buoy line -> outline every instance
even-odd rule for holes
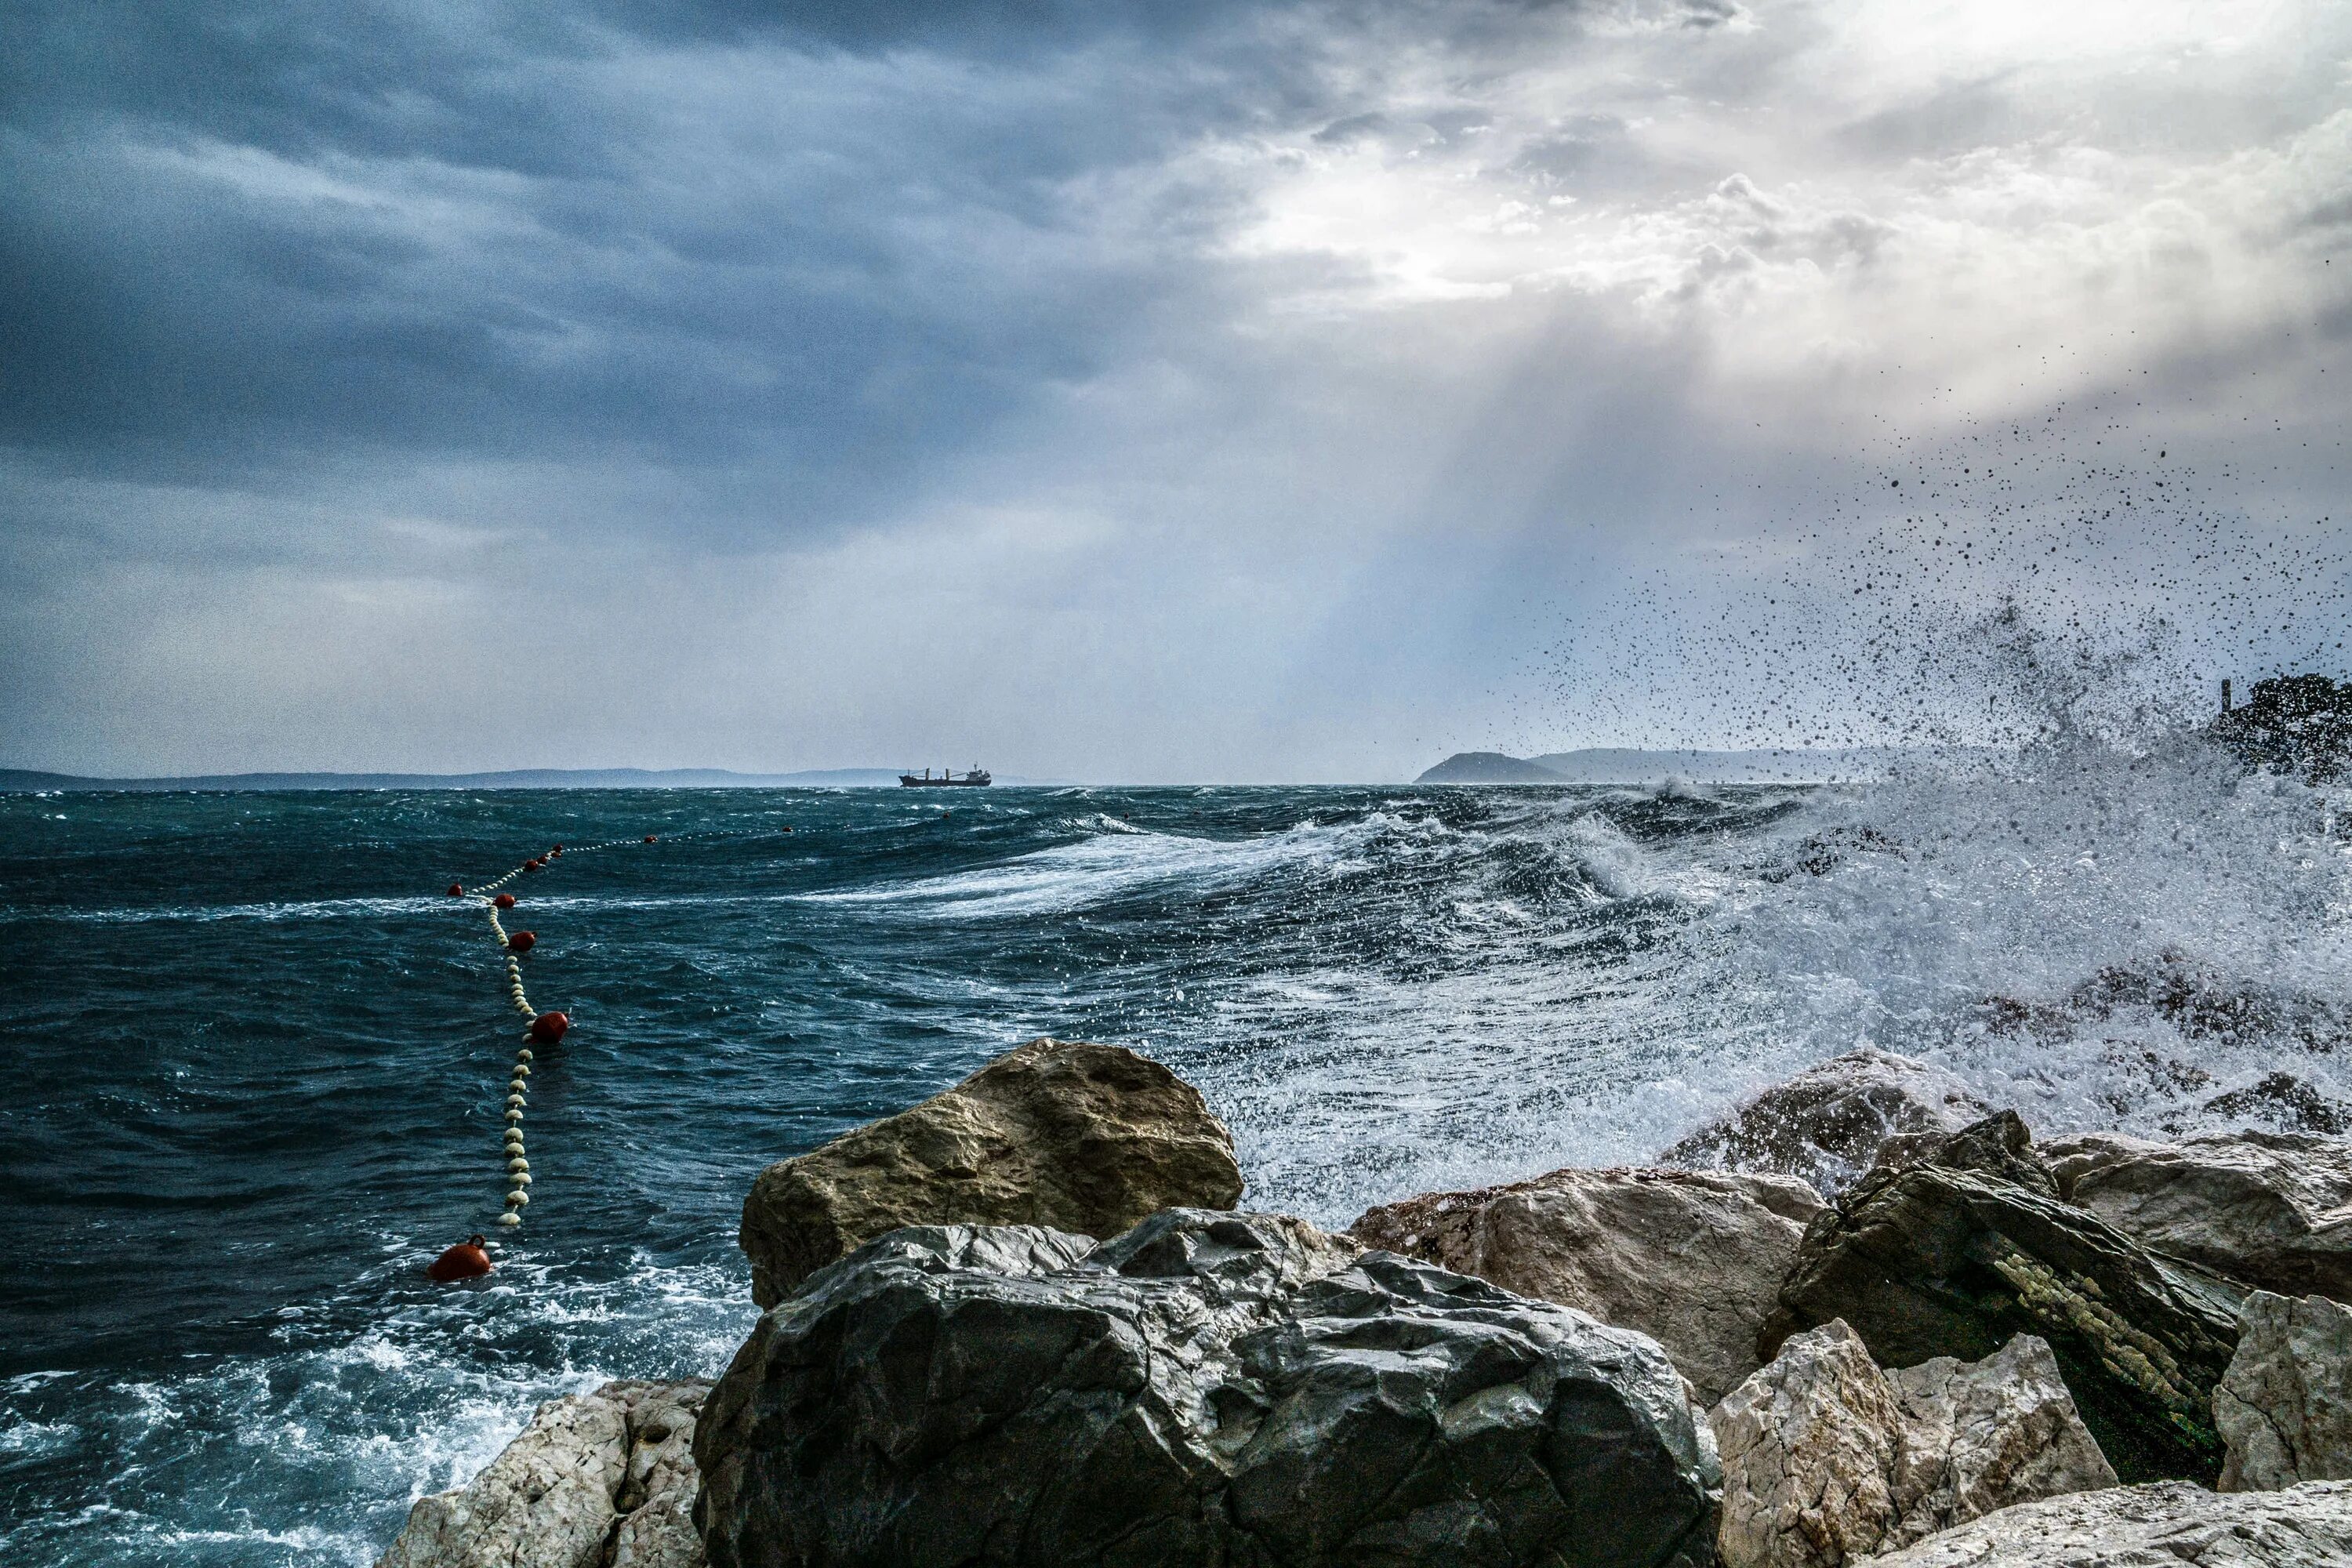
[[[559,1043],[571,1026],[567,1013],[556,1010],[538,1011],[530,1001],[522,981],[520,958],[536,945],[536,933],[521,929],[509,933],[500,917],[501,910],[517,907],[517,897],[501,889],[520,877],[541,870],[567,852],[560,842],[543,855],[527,859],[490,883],[477,886],[469,892],[462,884],[451,883],[448,896],[470,898],[486,914],[493,937],[504,958],[509,1000],[526,1021],[526,1028],[515,1056],[504,1104],[504,1154],[508,1189],[497,1225],[509,1229],[520,1226],[532,1179],[522,1129],[536,1047]],[[574,854],[610,848],[635,841],[618,839],[573,847]],[[641,843],[656,844],[658,836],[645,835]]]
[[[536,1047],[560,1043],[572,1025],[567,1014],[558,1010],[540,1011],[530,1003],[523,984],[520,959],[536,946],[537,933],[527,930],[507,931],[500,911],[515,910],[519,900],[503,889],[523,876],[541,871],[568,852],[560,842],[544,854],[525,860],[491,882],[469,889],[456,881],[447,886],[447,897],[468,899],[482,910],[504,960],[509,1000],[527,1022],[513,1064],[504,1104],[504,1154],[508,1188],[498,1226],[518,1228],[530,1199],[531,1174],[522,1129]],[[661,841],[658,835],[645,834],[640,840],[621,838],[570,847],[574,855],[636,844],[652,845]],[[672,835],[672,842],[743,837],[737,832],[719,831]],[[488,1270],[487,1255],[481,1253],[478,1269],[468,1260],[452,1279]],[[789,824],[761,831],[792,834]]]

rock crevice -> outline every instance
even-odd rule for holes
[[[624,1381],[543,1404],[526,1428],[486,1468],[463,1487],[421,1499],[377,1568],[703,1568],[704,1555],[690,1513],[698,1484],[691,1453],[696,1419],[712,1386],[708,1379]]]

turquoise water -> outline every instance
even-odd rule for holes
[[[716,1372],[752,1317],[733,1225],[758,1168],[941,1089],[1014,1043],[1045,1033],[1133,1045],[1196,1081],[1234,1129],[1254,1203],[1341,1225],[1373,1201],[1576,1163],[1638,1161],[1768,1078],[1866,1039],[1938,1058],[2051,1127],[2158,1124],[2283,1061],[2335,1094],[2348,900],[2336,801],[2186,759],[2045,757],[2040,777],[1925,777],[1867,790],[1332,789],[422,793],[0,796],[0,1149],[11,1261],[0,1291],[0,1559],[14,1563],[364,1564],[391,1539],[415,1496],[464,1479],[547,1397],[610,1376]],[[486,881],[551,845],[604,842],[516,882],[530,995],[575,1025],[537,1064],[528,1119],[534,1201],[490,1281],[434,1288],[421,1265],[499,1213],[503,1085],[519,1028],[479,909],[442,890]],[[2061,1004],[2116,965],[2263,989],[2278,1005],[2229,1039],[2127,1005],[2027,1041],[1981,1026],[1992,994]],[[2137,1058],[2194,1061],[2210,1082],[2186,1089]]]

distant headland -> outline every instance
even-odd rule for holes
[[[1663,750],[1627,748],[1588,748],[1521,759],[1493,752],[1460,752],[1420,774],[1416,784],[1640,784],[1668,777],[1724,784],[1842,782],[1880,776],[1897,754],[1892,748],[1860,748],[1839,750],[1768,749],[1739,751]]]

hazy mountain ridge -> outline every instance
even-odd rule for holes
[[[1857,748],[1819,751],[1790,748],[1722,751],[1589,748],[1522,759],[1490,751],[1456,753],[1420,774],[1416,784],[1493,784],[1532,783],[1640,784],[1672,777],[1708,783],[1814,783],[1873,777],[1884,773],[1900,753],[1894,748]]]

